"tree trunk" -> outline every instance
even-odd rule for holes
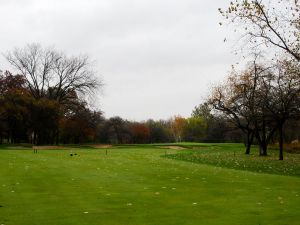
[[[34,131],[33,140],[33,144],[36,145],[37,143],[37,138],[36,131]]]
[[[283,125],[284,124],[280,123],[279,128],[279,160],[283,160]]]
[[[55,134],[55,142],[57,146],[59,143],[59,128],[57,128]]]
[[[267,156],[267,147],[265,143],[261,143],[263,144],[260,144],[260,156]]]
[[[269,141],[267,140],[269,140],[267,136],[266,127],[266,123],[264,117],[262,122],[261,129],[262,130],[257,129],[256,134],[257,139],[259,143],[259,155],[262,156],[267,156],[267,148]]]
[[[251,146],[253,141],[254,135],[254,133],[249,131],[247,133],[247,137],[246,150],[245,154],[249,155],[250,153]]]
[[[267,143],[266,138],[263,133],[262,137],[261,138],[258,132],[256,136],[259,144],[259,155],[262,156],[267,156]]]

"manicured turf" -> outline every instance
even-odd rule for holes
[[[75,156],[71,156],[67,150],[43,150],[36,154],[29,150],[0,150],[0,224],[11,225],[100,225],[144,225],[149,224],[208,225],[226,224],[231,225],[298,225],[300,220],[300,178],[295,176],[284,176],[236,170],[213,166],[171,159],[164,157],[165,153],[170,154],[178,153],[183,150],[160,149],[153,146],[125,146],[115,149],[109,149],[107,156],[104,150],[78,149]],[[241,144],[234,147],[242,151]]]

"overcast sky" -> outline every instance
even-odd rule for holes
[[[39,43],[46,47],[53,46],[71,55],[86,54],[95,61],[95,69],[105,84],[102,94],[94,104],[105,113],[106,117],[118,115],[129,120],[166,119],[174,115],[189,116],[195,106],[199,104],[208,93],[210,85],[224,79],[235,59],[231,49],[234,43],[228,37],[228,29],[218,26],[221,19],[218,13],[218,8],[227,6],[229,1],[225,0],[208,1],[203,0],[57,0],[0,0],[1,29],[0,42],[0,49],[2,53],[17,47],[22,47],[29,43]],[[9,68],[2,56],[0,62],[0,69],[5,70]],[[226,36],[229,41],[225,43],[223,41]]]

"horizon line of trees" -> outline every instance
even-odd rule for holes
[[[168,120],[149,120],[144,122],[128,121],[119,117],[105,119],[101,111],[92,109],[85,99],[87,95],[95,94],[97,89],[101,88],[101,83],[92,69],[89,58],[85,56],[68,56],[52,48],[44,48],[37,44],[30,44],[22,48],[17,48],[5,54],[7,60],[15,70],[16,74],[6,71],[0,73],[0,143],[15,143],[26,142],[38,145],[48,144],[97,142],[108,143],[153,143],[157,142],[206,141],[217,142],[231,140],[237,141],[240,139],[226,136],[226,129],[231,132],[232,128],[227,126],[223,118],[215,118],[208,112],[194,112],[190,118],[184,118],[180,116],[175,116]]]
[[[104,143],[119,144],[142,143],[165,143],[186,141],[197,142],[205,141],[208,142],[239,141],[241,134],[233,138],[229,135],[226,136],[226,132],[232,132],[232,127],[229,127],[224,119],[220,118],[215,118],[211,113],[207,105],[196,108],[190,118],[184,118],[180,116],[175,116],[167,120],[154,120],[150,119],[142,122],[130,121],[117,116],[108,119],[104,118],[101,111],[92,110],[85,101],[79,98],[75,91],[62,103],[55,99],[49,97],[46,90],[43,97],[37,98],[33,95],[23,75],[14,75],[7,71],[0,74],[0,143],[31,143],[37,145],[52,144]]]

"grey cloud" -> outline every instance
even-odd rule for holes
[[[86,53],[96,60],[96,69],[103,77],[106,84],[104,96],[100,97],[99,106],[108,116],[117,115],[133,119],[164,118],[177,114],[188,116],[195,105],[199,103],[207,91],[207,85],[223,78],[232,64],[236,59],[230,53],[230,46],[223,43],[223,38],[229,34],[218,26],[219,17],[217,8],[227,6],[229,1],[179,0],[126,0],[25,0],[19,0],[6,1],[0,0],[0,13],[5,20],[1,27],[0,48],[2,52],[13,48],[17,46],[21,47],[27,43],[38,42],[45,46],[52,45],[70,54]],[[0,69],[7,66],[5,59],[0,58]]]

